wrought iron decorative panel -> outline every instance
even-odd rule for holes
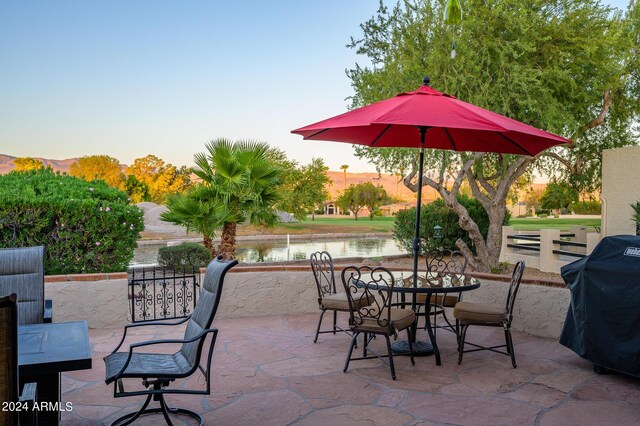
[[[186,317],[192,313],[197,301],[200,287],[199,283],[200,273],[195,270],[174,270],[169,268],[155,267],[147,268],[133,268],[129,270],[129,295],[131,322],[137,322]]]

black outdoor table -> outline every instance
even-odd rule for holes
[[[60,373],[64,371],[91,369],[92,365],[91,351],[89,343],[88,328],[86,321],[76,322],[20,325],[18,331],[18,358],[20,386],[26,383],[37,382],[37,400],[39,404],[43,402],[48,403],[43,410],[38,411],[38,423],[42,425],[58,425],[61,412],[73,409],[61,403],[60,384]]]
[[[404,302],[404,296],[411,293],[415,299],[415,294],[426,294],[425,309],[425,318],[430,342],[417,341],[413,342],[414,355],[426,355],[435,354],[436,365],[441,365],[441,359],[439,350],[437,345],[436,336],[434,329],[437,324],[431,324],[430,312],[431,306],[431,298],[433,294],[457,293],[476,289],[480,287],[480,282],[475,278],[460,274],[418,271],[418,276],[424,280],[418,280],[418,287],[413,287],[413,271],[392,271],[396,282],[393,291],[402,295],[403,304],[409,304],[409,302]],[[392,350],[398,354],[408,354],[408,343],[405,341],[397,341],[392,344]],[[412,326],[413,337],[416,339],[417,325],[417,320]],[[404,286],[405,280],[412,283]]]

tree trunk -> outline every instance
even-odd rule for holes
[[[203,236],[203,244],[205,248],[209,251],[212,259],[216,257],[217,255],[217,251],[214,247],[213,245],[213,241],[211,237],[207,235]]]
[[[476,153],[464,159],[463,167],[459,170],[452,185],[445,180],[445,167],[440,171],[440,175],[437,181],[426,176],[422,177],[424,184],[434,188],[443,199],[447,207],[455,211],[459,218],[458,222],[461,228],[467,232],[475,247],[476,255],[470,249],[461,239],[456,242],[456,246],[467,256],[470,266],[476,270],[488,272],[499,267],[499,259],[502,241],[502,228],[506,211],[506,202],[510,186],[521,175],[525,172],[528,166],[533,160],[529,157],[518,157],[504,170],[500,176],[495,177],[495,184],[491,185],[488,178],[484,177],[480,171],[471,171],[477,161],[481,161],[482,154]],[[458,202],[456,197],[465,178],[469,183],[474,197],[482,204],[488,215],[490,221],[486,240],[465,207]],[[404,180],[404,184],[415,193],[418,189],[417,184],[412,181],[417,173],[416,165]]]
[[[219,247],[219,252],[224,260],[228,260],[235,259],[235,246],[237,223],[235,222],[225,222],[222,229],[221,241]]]

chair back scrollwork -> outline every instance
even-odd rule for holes
[[[324,296],[331,295],[336,293],[336,288],[334,268],[333,262],[330,254],[325,251],[319,251],[311,254],[310,258],[310,262],[317,288],[319,304]]]
[[[466,256],[463,252],[456,250],[450,250],[446,249],[444,250],[432,251],[428,253],[427,252],[426,261],[427,272],[441,272],[455,274],[464,274],[468,261]]]
[[[349,266],[343,269],[341,276],[345,291],[348,296],[352,326],[364,329],[368,326],[375,327],[386,327],[392,332],[390,305],[393,289],[395,284],[393,274],[385,268],[381,267],[372,268],[367,266]],[[368,306],[362,306],[358,302],[361,298],[366,298],[370,301]]]
[[[522,277],[525,267],[525,261],[520,261],[516,263],[513,271],[506,302],[507,322],[507,326],[510,326],[512,320],[513,314],[513,309],[517,293],[518,292]]]

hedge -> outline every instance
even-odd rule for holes
[[[211,254],[201,243],[187,243],[189,242],[173,246],[163,247],[159,249],[157,261],[160,265],[178,270],[186,269],[187,270],[196,270],[202,267],[206,267],[211,259]]]
[[[47,169],[12,173],[0,176],[0,247],[18,247],[40,245],[45,245],[45,273],[49,275],[125,271],[133,255],[140,232],[144,229],[143,214],[138,207],[130,205],[126,193],[110,187],[102,181],[89,182]]]
[[[424,254],[429,251],[441,248],[455,250],[455,243],[460,237],[474,253],[475,249],[466,231],[459,226],[457,214],[446,206],[442,199],[437,199],[430,203],[422,206],[420,224],[420,254]],[[402,211],[397,214],[393,229],[394,239],[409,253],[413,253],[413,240],[415,232],[415,208]],[[481,233],[486,238],[489,226],[489,216],[478,200],[460,194],[457,199],[468,211],[471,217],[478,226]],[[434,230],[435,225],[441,226],[441,238],[435,238]],[[504,225],[508,224],[511,214],[506,210]]]

